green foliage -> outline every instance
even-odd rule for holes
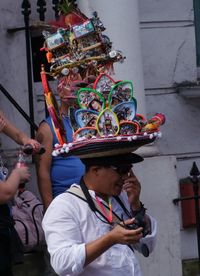
[[[58,6],[59,11],[63,14],[67,15],[68,14],[73,10],[76,8],[76,0],[61,0]]]

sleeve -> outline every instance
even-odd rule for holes
[[[66,276],[67,274],[74,275],[79,275],[83,270],[86,256],[85,249],[85,245],[82,241],[81,237],[80,226],[77,215],[79,213],[74,203],[74,200],[67,194],[62,194],[53,200],[46,212],[42,223],[44,231],[48,249],[51,257],[51,264],[57,274],[61,276]]]
[[[157,221],[155,219],[148,215],[151,221],[151,234],[146,235],[145,237],[141,239],[139,243],[136,244],[132,247],[141,253],[141,250],[142,244],[146,244],[149,250],[149,254],[150,253],[154,250],[156,244],[157,228]]]

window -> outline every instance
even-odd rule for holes
[[[41,65],[44,64],[45,68],[46,71],[49,72],[50,66],[51,65],[47,62],[46,55],[46,51],[40,51],[40,48],[43,48],[44,38],[41,34],[40,36],[32,36],[31,38],[32,56],[33,75],[33,78],[34,82],[40,82],[41,80],[40,74],[41,70]],[[52,79],[52,78],[47,75],[49,80]]]
[[[198,0],[193,0],[194,6],[194,13],[195,27],[196,43],[197,59],[197,66],[200,67],[200,1]]]

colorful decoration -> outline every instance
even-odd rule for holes
[[[95,127],[96,121],[97,121],[98,113],[98,112],[91,110],[84,110],[80,109],[75,112],[75,118],[78,125],[78,126],[82,128],[83,127]]]
[[[59,78],[66,75],[69,84],[76,79],[82,79],[90,75],[98,75],[102,72],[112,73],[113,69],[113,63],[119,61],[123,61],[124,57],[120,51],[112,49],[112,44],[109,38],[102,33],[105,29],[104,25],[99,18],[97,12],[94,12],[92,18],[87,17],[77,8],[76,4],[70,1],[63,1],[62,5],[60,5],[60,10],[61,12],[59,20],[50,22],[52,28],[52,32],[47,31],[43,31],[43,35],[45,39],[44,46],[41,50],[45,50],[46,54],[47,60],[51,65],[49,74],[55,78]]]
[[[45,73],[44,68],[42,65],[41,77],[44,93],[46,105],[50,116],[55,133],[59,143],[62,145],[66,140],[65,136],[65,132],[62,120],[60,117],[56,100],[54,96],[54,95],[50,89],[47,81],[46,72]]]
[[[94,89],[100,93],[101,93],[107,105],[108,105],[108,98],[111,88],[115,83],[115,82],[110,76],[105,73],[101,73],[103,74],[100,74],[97,78],[94,83]]]
[[[94,127],[87,127],[79,129],[76,133],[75,131],[74,137],[74,141],[75,140],[79,141],[87,139],[96,138],[97,133],[97,129]],[[67,148],[67,144],[65,147],[65,149],[69,150]]]
[[[73,155],[89,157],[94,156],[101,156],[105,152],[112,151],[112,153],[116,151],[126,152],[134,151],[139,147],[153,141],[161,136],[159,128],[165,121],[165,116],[159,112],[148,121],[143,115],[137,113],[137,102],[133,95],[133,84],[129,81],[124,81],[116,82],[108,75],[104,73],[97,77],[92,88],[82,88],[78,90],[77,95],[79,107],[72,119],[76,121],[74,125],[78,125],[79,129],[75,128],[74,131],[73,142],[68,144],[61,145],[57,145],[52,155]],[[114,97],[118,97],[118,101],[114,101]],[[95,105],[92,105],[93,101],[95,101]]]
[[[146,124],[142,127],[141,131],[144,132],[156,130],[158,130],[160,126],[164,124],[165,122],[165,118],[164,114],[158,113],[157,113],[149,120],[148,120]]]
[[[134,134],[132,133],[137,134],[138,134],[140,129],[140,127],[139,123],[132,121],[134,122],[128,121],[124,121],[120,123],[120,134],[124,136],[128,136]]]
[[[83,88],[79,90],[77,95],[78,101],[79,104],[81,108],[84,108],[98,112],[102,111],[105,107],[105,101],[101,94],[98,92],[92,89],[88,88]]]
[[[96,125],[97,129],[98,132],[101,137],[106,136],[104,137],[112,136],[116,136],[119,130],[119,122],[116,115],[113,111],[108,108],[106,108],[100,113],[97,119]]]
[[[132,121],[135,117],[136,112],[137,104],[136,100],[133,98],[132,97],[132,101],[123,102],[116,105],[113,109],[113,110],[116,114],[118,118],[119,122],[127,121]]]
[[[108,96],[108,100],[109,104],[112,108],[120,103],[129,101],[132,99],[133,95],[133,87],[132,82],[128,81],[122,81],[124,82],[119,82],[112,87],[110,92]]]

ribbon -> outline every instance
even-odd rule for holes
[[[42,64],[41,72],[41,76],[42,84],[44,92],[45,100],[46,104],[52,123],[56,136],[58,140],[59,144],[63,145],[66,141],[65,131],[64,126],[62,120],[59,115],[59,111],[57,102],[54,95],[51,90],[48,83],[46,73],[44,69],[44,67]]]

